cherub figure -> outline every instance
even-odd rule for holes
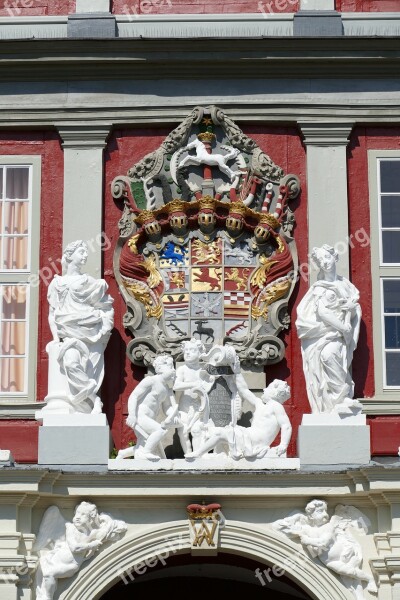
[[[201,358],[205,353],[205,348],[203,343],[193,337],[190,341],[186,341],[182,343],[185,364],[177,368],[174,391],[181,392],[179,403],[179,413],[181,422],[184,426],[177,430],[183,451],[185,455],[193,450],[197,449],[203,442],[209,418],[209,401],[208,394],[214,382],[214,377],[208,375],[201,363]],[[192,436],[192,446],[191,444],[189,434]]]
[[[361,546],[352,534],[352,530],[356,530],[360,533],[367,534],[370,524],[369,520],[357,509],[353,506],[337,505],[333,516],[329,518],[326,501],[314,500],[306,504],[305,513],[297,512],[284,519],[279,520],[272,524],[273,528],[300,542],[313,558],[317,558],[326,566],[339,576],[346,587],[351,590],[357,600],[364,600],[363,583],[366,584],[366,589],[372,593],[377,593],[377,588],[373,577],[361,569],[363,560]]]
[[[86,502],[81,502],[76,508],[72,523],[66,521],[57,507],[53,506],[47,509],[43,517],[35,544],[34,549],[40,555],[36,579],[36,600],[52,600],[58,584],[58,579],[68,578],[77,573],[83,563],[95,555],[104,544],[117,541],[123,537],[127,529],[125,522],[116,520],[104,513],[99,514],[96,505]]]
[[[146,377],[139,383],[130,396],[128,402],[128,413],[127,424],[134,430],[137,437],[137,443],[135,447],[130,447],[119,451],[117,458],[121,459],[135,456],[135,458],[155,460],[166,457],[161,442],[167,433],[169,428],[179,426],[178,408],[173,392],[173,386],[175,378],[175,371],[172,357],[165,355],[160,355],[154,361],[155,375]],[[159,423],[158,417],[161,407],[166,415],[166,419]]]
[[[234,459],[249,458],[264,458],[270,450],[271,445],[280,431],[281,435],[281,443],[275,450],[274,456],[281,456],[285,454],[291,437],[292,429],[289,419],[282,405],[290,396],[289,386],[284,381],[274,380],[264,391],[263,396],[259,398],[249,390],[244,379],[236,367],[236,374],[235,381],[240,398],[249,402],[253,408],[251,427],[241,427],[234,422],[224,427],[215,427],[210,429],[208,439],[195,451],[187,455],[187,458],[197,458],[214,449],[223,442],[229,443],[229,455]]]

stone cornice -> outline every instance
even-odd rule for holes
[[[232,38],[208,39],[206,44],[194,39],[134,39],[74,40],[70,39],[42,40],[0,40],[0,81],[60,81],[134,79],[191,79],[204,80],[232,78],[236,79],[295,78],[371,78],[397,77],[400,66],[400,38],[327,38],[322,40],[314,38]]]
[[[104,149],[112,127],[111,123],[98,124],[94,123],[85,123],[81,122],[72,124],[64,123],[56,123],[55,125],[63,142],[62,144],[63,148],[78,149],[90,148],[91,149],[95,148]]]
[[[334,146],[346,146],[349,142],[349,137],[355,123],[336,123],[319,121],[321,122],[298,122],[298,124],[304,137],[304,143],[305,145],[333,147]]]
[[[26,505],[28,495],[33,497],[32,503],[36,502],[38,495],[78,497],[89,495],[94,498],[106,496],[112,498],[134,498],[135,502],[146,502],[150,496],[158,501],[168,502],[171,497],[185,498],[195,493],[207,496],[204,486],[205,473],[207,477],[207,489],[212,490],[212,498],[223,497],[254,503],[267,498],[269,503],[281,505],[283,497],[300,497],[309,498],[311,488],[315,497],[323,497],[334,503],[349,494],[353,494],[359,504],[374,507],[376,497],[381,504],[382,493],[387,505],[398,504],[400,497],[400,464],[394,462],[390,466],[374,465],[360,469],[353,469],[288,472],[271,471],[237,472],[155,472],[110,472],[89,467],[54,469],[50,470],[42,467],[22,465],[0,468],[0,489],[2,502],[17,504],[22,502]]]

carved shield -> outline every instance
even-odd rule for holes
[[[294,215],[288,203],[300,192],[298,177],[286,174],[217,107],[197,107],[164,141],[159,148],[131,168],[127,175],[116,178],[112,184],[114,197],[123,201],[123,214],[119,224],[120,234],[114,261],[116,277],[127,306],[124,324],[134,336],[128,347],[128,355],[134,364],[150,366],[156,355],[165,351],[178,360],[181,354],[181,342],[195,336],[207,346],[224,343],[233,344],[243,366],[271,364],[284,358],[284,345],[278,334],[290,325],[286,305],[296,282],[297,254],[293,237]]]

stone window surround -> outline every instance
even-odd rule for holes
[[[30,230],[29,243],[30,267],[28,272],[11,273],[3,272],[0,275],[0,283],[5,284],[29,283],[30,275],[38,272],[39,268],[40,234],[40,210],[41,188],[41,157],[36,155],[0,155],[0,166],[9,166],[14,165],[31,167],[31,185]],[[26,393],[0,393],[0,404],[5,401],[9,405],[25,405],[28,401],[36,396],[37,343],[38,325],[39,287],[31,284],[29,291],[29,298],[27,320],[28,331],[26,353],[28,358],[27,379]]]
[[[384,387],[384,363],[383,359],[384,341],[382,326],[383,302],[381,286],[381,282],[384,277],[400,276],[400,266],[396,265],[390,266],[380,266],[380,222],[379,211],[380,207],[378,184],[379,158],[400,158],[400,150],[368,150],[368,157],[369,186],[370,194],[370,214],[371,230],[370,234],[371,246],[372,300],[373,328],[374,364],[375,384],[375,403],[382,406],[381,413],[399,414],[400,410],[400,389]],[[373,401],[369,399],[368,404]]]

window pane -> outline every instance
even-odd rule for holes
[[[0,199],[4,198],[3,197],[3,168],[0,168]]]
[[[386,373],[387,385],[392,386],[396,386],[400,387],[400,353],[386,353]]]
[[[381,204],[382,226],[391,228],[392,227],[400,227],[400,195],[398,196],[381,196]]]
[[[383,280],[384,302],[384,313],[400,313],[400,279],[387,279]]]
[[[2,286],[2,304],[1,319],[26,319],[27,288],[27,286]]]
[[[3,358],[1,361],[1,375],[0,392],[24,392],[25,384],[25,359],[21,358]]]
[[[400,317],[385,317],[385,347],[389,349],[400,349]]]
[[[24,322],[3,322],[1,332],[1,342],[0,353],[3,355],[25,355],[25,340],[26,326]]]
[[[15,234],[28,234],[28,229],[29,207],[28,202],[5,202],[4,233],[12,235]]]
[[[381,192],[386,193],[400,192],[400,161],[390,160],[380,161],[381,185]]]
[[[7,168],[6,173],[6,197],[10,199],[28,199],[29,185],[29,168],[25,167],[21,168]]]
[[[382,235],[383,263],[400,263],[400,231],[383,231]]]
[[[3,243],[3,250],[4,254],[3,259],[3,268],[8,270],[12,269],[27,270],[27,261],[28,237],[14,237],[12,238],[4,238]]]

